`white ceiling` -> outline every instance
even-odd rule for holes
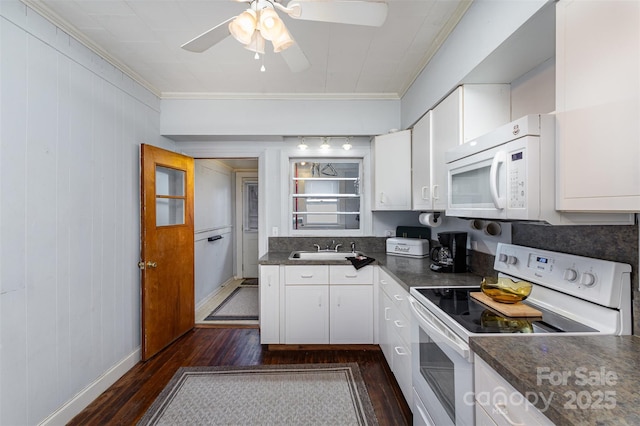
[[[260,62],[231,36],[201,54],[184,51],[181,45],[221,22],[242,12],[248,5],[230,0],[23,0],[118,66],[163,98],[236,98],[304,97],[309,98],[398,98],[402,96],[467,9],[472,0],[387,0],[388,14],[386,22],[380,28],[296,20],[281,14],[288,29],[311,63],[311,67],[303,72],[292,73],[278,54],[268,51],[264,58],[266,72],[260,72]]]

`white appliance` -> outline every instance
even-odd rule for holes
[[[556,211],[555,169],[556,165],[555,116],[544,114],[525,116],[476,139],[448,150],[445,154],[448,177],[448,195],[446,215],[459,217],[513,220],[543,221],[554,224],[633,224],[633,214],[615,214],[564,212]]]
[[[498,243],[494,268],[502,276],[532,282],[534,288],[525,303],[541,311],[543,316],[537,319],[507,318],[472,298],[469,292],[480,291],[479,287],[412,287],[410,291],[410,305],[413,313],[412,330],[412,364],[414,395],[414,424],[441,425],[475,425],[473,386],[473,354],[468,344],[470,336],[497,335],[524,336],[539,333],[571,335],[592,334],[622,335],[631,333],[631,302],[630,265],[507,244]]]
[[[388,238],[386,241],[386,250],[387,254],[410,257],[423,258],[429,256],[429,241],[425,239],[411,238],[403,238],[398,237],[394,238]]]
[[[448,173],[448,202],[446,214],[450,216],[473,217],[496,219],[542,220],[555,214],[554,166],[555,168],[554,117],[549,115],[528,115],[481,137],[447,151],[445,157]]]

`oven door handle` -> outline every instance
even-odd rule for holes
[[[410,296],[409,301],[414,315],[419,322],[421,327],[426,329],[444,343],[466,360],[470,361],[470,349],[467,343],[455,334],[443,323],[429,312],[414,298]]]

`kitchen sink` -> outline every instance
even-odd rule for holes
[[[361,256],[365,255],[363,253],[358,251],[354,252],[346,252],[324,251],[292,251],[289,257],[289,260],[345,260],[346,257]]]

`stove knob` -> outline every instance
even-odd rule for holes
[[[581,276],[580,280],[580,284],[581,284],[587,287],[591,287],[595,285],[596,283],[596,278],[594,274],[590,273],[583,273]]]
[[[507,263],[511,265],[515,265],[517,262],[517,257],[515,256],[508,256],[507,261]]]
[[[504,263],[505,262],[507,261],[507,255],[503,253],[500,253],[498,259],[499,261]]]
[[[578,273],[575,269],[569,268],[565,270],[563,277],[563,279],[570,282],[574,282],[576,281],[578,277]]]

